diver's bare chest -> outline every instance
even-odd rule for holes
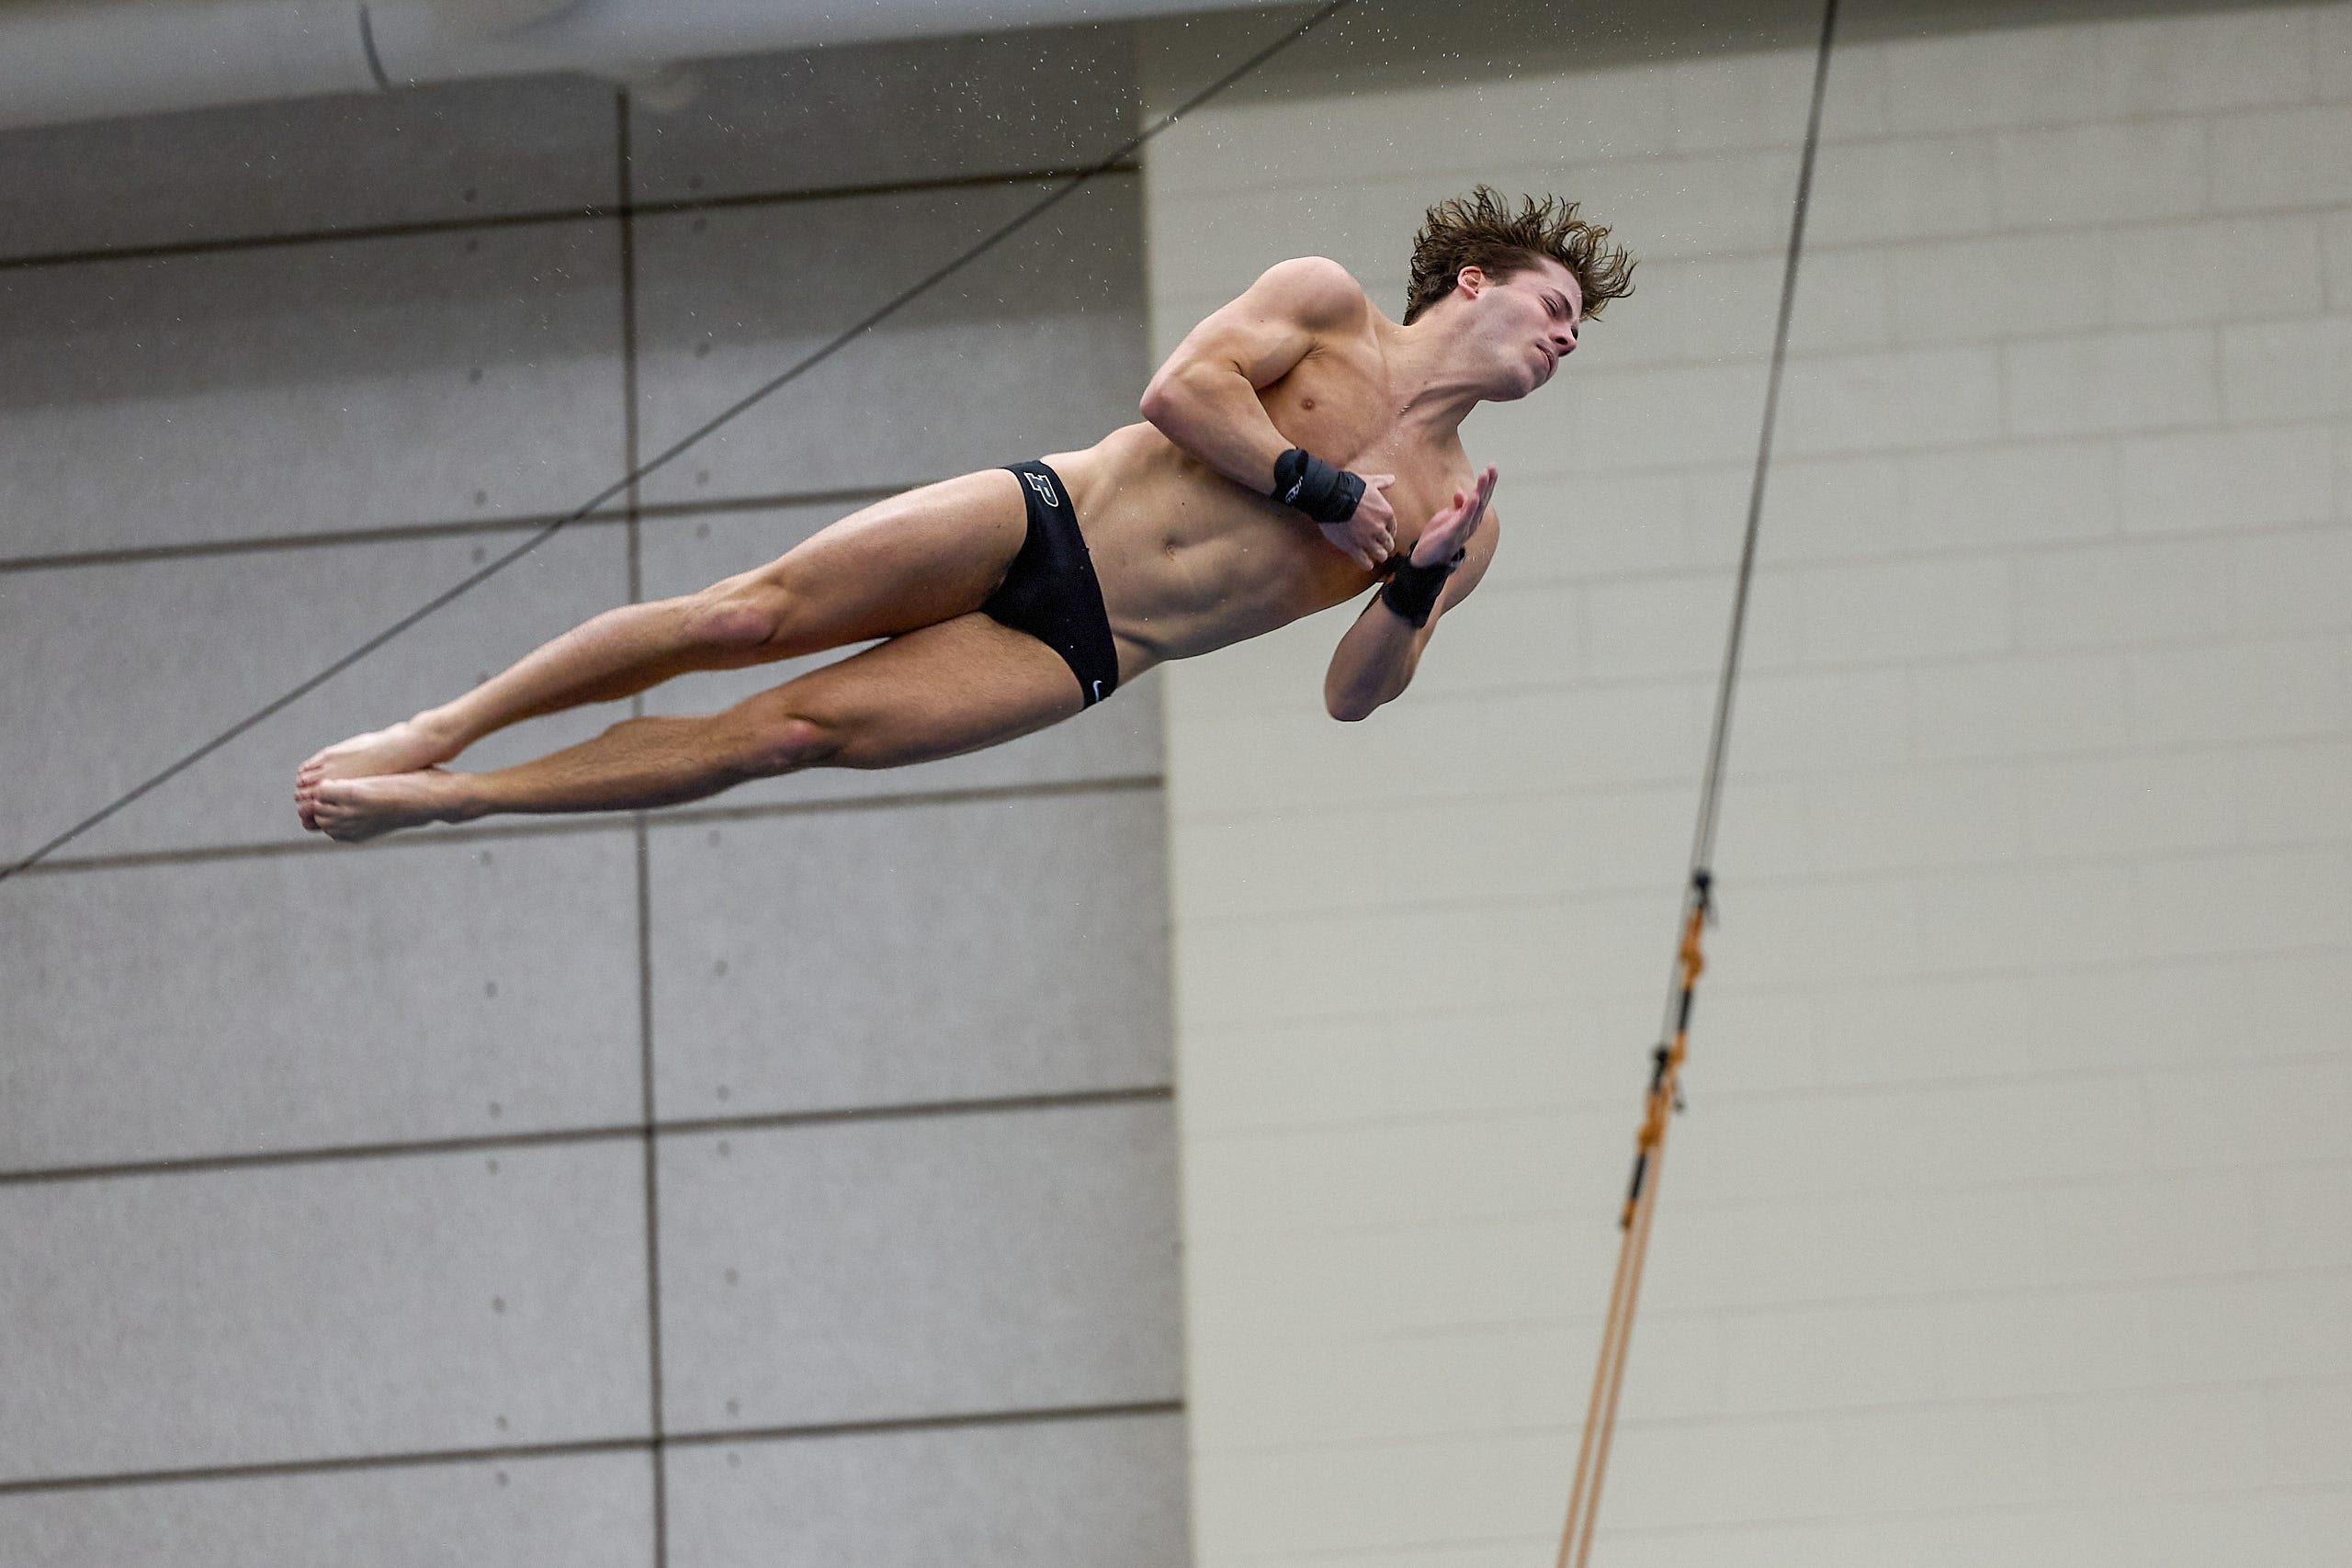
[[[1269,416],[1286,437],[1321,458],[1360,473],[1394,475],[1387,495],[1401,525],[1409,521],[1415,534],[1461,481],[1467,470],[1458,453],[1440,452],[1411,437],[1376,354],[1324,360],[1311,359],[1261,394]]]
[[[1369,459],[1394,453],[1399,433],[1398,413],[1383,376],[1365,366],[1308,362],[1261,392],[1261,400],[1276,428],[1295,443],[1328,461],[1361,470]]]

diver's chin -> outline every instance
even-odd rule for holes
[[[1478,393],[1479,401],[1504,402],[1522,400],[1543,387],[1549,378],[1540,368],[1530,371],[1514,368],[1510,373],[1499,375]]]

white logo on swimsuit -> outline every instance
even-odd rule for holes
[[[1102,701],[1102,682],[1098,678],[1091,682],[1093,694],[1093,700],[1097,702]]]
[[[1048,506],[1058,509],[1062,502],[1048,475],[1034,472],[1024,472],[1022,477],[1044,500]]]
[[[1285,504],[1295,503],[1304,486],[1303,477],[1286,493],[1283,498]]]

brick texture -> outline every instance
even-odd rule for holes
[[[2341,1027],[2352,971],[2352,6],[2049,8],[2030,24],[1871,0],[1844,7],[1774,454],[1719,856],[1722,910],[1659,1215],[1598,1555],[1615,1563],[2340,1563],[2352,1547],[2352,1050]],[[1480,597],[1441,630],[1413,692],[1362,727],[1329,724],[1317,698],[1337,619],[1170,672],[1169,739],[1200,1562],[1468,1568],[1547,1560],[1572,1466],[1673,916],[1761,409],[1818,12],[1788,6],[1776,46],[1665,35],[1629,63],[1381,94],[1326,82],[1209,114],[1152,147],[1147,172],[1159,346],[1281,254],[1322,248],[1392,290],[1419,205],[1487,177],[1577,196],[1650,262],[1555,391],[1475,417],[1464,443],[1500,468],[1506,540]]]

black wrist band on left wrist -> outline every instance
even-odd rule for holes
[[[1466,549],[1457,549],[1450,559],[1440,565],[1416,566],[1408,557],[1399,561],[1383,586],[1380,596],[1384,604],[1416,628],[1425,626],[1446,583],[1466,554]]]

